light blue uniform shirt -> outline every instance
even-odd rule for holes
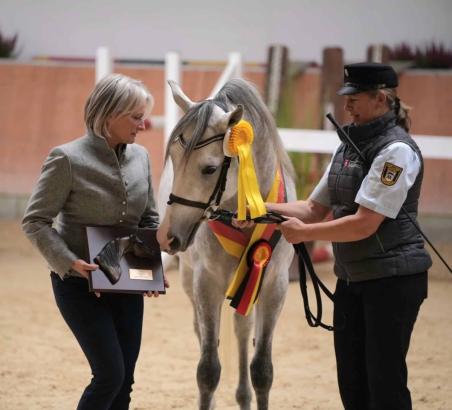
[[[355,198],[356,203],[385,216],[391,218],[396,218],[407,196],[408,191],[413,185],[422,165],[416,152],[407,144],[403,142],[396,142],[389,145],[379,152],[372,162],[370,170],[362,182],[361,186]],[[314,201],[319,203],[324,206],[331,207],[328,189],[328,176],[331,165],[331,161],[323,176],[311,194],[309,198]],[[394,185],[383,184],[382,180],[385,163],[393,164],[401,169],[400,175]]]

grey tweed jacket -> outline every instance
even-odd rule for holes
[[[139,227],[157,228],[158,224],[158,214],[156,210],[151,180],[149,156],[145,148],[136,144],[124,145],[120,147],[118,154],[109,146],[104,138],[87,135],[52,149],[42,168],[41,174],[29,201],[22,223],[23,230],[32,243],[36,246],[47,261],[51,269],[59,274],[62,278],[67,275],[80,276],[77,272],[70,269],[74,260],[82,258],[89,263],[89,258],[85,227],[91,225]]]

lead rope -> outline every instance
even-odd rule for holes
[[[321,291],[334,303],[334,296],[320,279],[316,273],[309,254],[304,243],[293,244],[297,256],[299,268],[299,284],[302,297],[306,320],[311,327],[320,327],[329,331],[334,331],[333,327],[322,322],[323,309],[322,296]],[[265,224],[272,224],[284,222],[286,218],[275,212],[269,212],[262,216],[252,219],[247,216],[247,220],[252,220],[256,223]],[[226,223],[231,223],[232,218],[236,218],[236,213],[224,210],[218,209],[211,213],[209,219],[220,220]],[[314,289],[317,310],[315,315],[311,312],[307,288],[307,276],[309,273]]]
[[[297,255],[299,268],[299,284],[304,306],[306,320],[311,327],[320,327],[330,331],[334,330],[333,326],[323,323],[322,320],[323,309],[321,291],[322,290],[327,297],[334,303],[334,296],[323,283],[319,278],[315,271],[309,254],[304,243],[297,244],[294,244],[295,251]],[[307,289],[307,274],[308,272],[313,285],[317,309],[315,316],[310,309],[309,299]]]

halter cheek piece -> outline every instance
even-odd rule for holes
[[[210,208],[216,209],[220,202],[225,189],[227,178],[227,174],[231,161],[231,157],[225,155],[217,182],[211,195],[208,202],[203,202],[195,201],[177,196],[171,193],[169,197],[168,205],[175,203],[191,207],[199,208],[205,211]],[[216,141],[223,141],[226,134],[218,134],[200,142],[194,146],[193,150],[200,149]],[[184,149],[188,146],[181,134],[176,140]],[[206,211],[204,213],[201,219],[205,217]]]

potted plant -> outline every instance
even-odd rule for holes
[[[390,58],[391,62],[395,67],[400,68],[434,69],[448,69],[452,68],[452,50],[447,48],[441,43],[437,44],[433,42],[424,46],[415,48],[406,43],[401,43],[394,46],[390,52]]]
[[[436,69],[448,69],[452,68],[452,50],[447,48],[442,44],[436,44],[433,42],[424,47],[416,49],[415,58],[415,68]]]
[[[0,32],[0,58],[7,58],[16,57],[17,53],[15,53],[15,49],[17,44],[18,35],[16,33],[15,35],[11,37],[7,37]]]
[[[414,67],[415,63],[415,52],[409,44],[405,43],[400,43],[391,48],[389,55],[389,58],[396,71],[402,71],[405,69]]]

